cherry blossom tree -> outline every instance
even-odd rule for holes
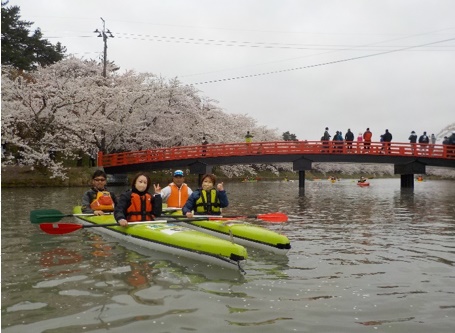
[[[259,140],[279,140],[276,131],[257,126],[255,120],[245,115],[233,115],[223,112],[214,100],[199,96],[199,92],[193,86],[183,85],[176,79],[167,80],[149,73],[137,73],[130,71],[120,74],[111,63],[106,78],[99,75],[101,65],[94,61],[85,61],[71,57],[53,65],[39,68],[27,76],[12,76],[7,67],[2,70],[2,142],[17,148],[17,154],[13,157],[22,164],[38,166],[53,170],[55,176],[64,177],[63,163],[54,159],[55,153],[68,159],[77,158],[82,154],[91,154],[94,149],[105,153],[198,144],[204,135],[212,143],[232,142],[243,140],[245,128],[254,129]]]
[[[90,155],[97,151],[107,153],[200,144],[203,136],[211,143],[242,142],[247,131],[254,135],[254,142],[283,140],[276,130],[257,125],[256,120],[246,115],[228,113],[218,106],[218,102],[204,96],[193,86],[183,84],[176,78],[168,79],[149,73],[137,73],[133,71],[120,72],[112,62],[108,64],[106,77],[101,76],[102,65],[95,61],[70,57],[49,66],[40,68],[25,75],[18,75],[9,67],[2,67],[2,144],[6,144],[8,149],[2,163],[16,163],[30,165],[52,171],[54,177],[66,177],[63,159],[79,159],[84,155]],[[293,170],[290,162],[271,165],[262,164],[250,165],[222,166],[221,170],[228,176],[253,175],[262,170],[269,170],[276,174],[281,170]],[[390,166],[382,166],[315,163],[315,169],[324,172],[340,171],[349,174],[354,170],[370,174],[386,174],[392,172]],[[443,130],[447,132],[455,129],[453,123]]]

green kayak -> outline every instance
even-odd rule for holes
[[[95,230],[136,245],[150,249],[182,256],[214,264],[225,267],[241,269],[247,258],[247,251],[243,246],[186,227],[169,222],[163,220],[160,224],[157,220],[149,224],[139,224],[126,227],[116,226],[101,228],[92,228]],[[76,216],[77,220],[86,225],[115,223],[114,215],[104,215],[100,216]],[[73,214],[81,214],[81,206],[76,206],[73,210]]]
[[[251,223],[236,219],[225,219],[211,220],[191,221],[172,221],[172,223],[187,226],[192,229],[235,242],[236,243],[245,246],[259,249],[275,253],[276,254],[285,255],[291,247],[289,239],[286,236],[276,232]],[[166,216],[178,218],[181,214],[180,210],[171,210],[166,213]],[[197,214],[193,217],[197,218]]]

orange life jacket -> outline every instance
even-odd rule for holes
[[[127,210],[126,217],[128,222],[143,221],[147,221],[154,220],[154,216],[152,214],[153,210],[152,203],[152,196],[148,193],[141,196],[136,193],[131,193],[131,203]]]
[[[113,211],[114,209],[114,203],[111,196],[110,197],[110,192],[106,191],[98,191],[96,196],[94,200],[91,202],[90,207],[93,210],[109,211]]]
[[[368,131],[366,131],[363,136],[364,140],[367,141],[371,141],[372,136],[372,132]]]
[[[172,184],[169,184],[171,191],[169,196],[167,200],[167,206],[169,207],[173,207],[182,208],[185,204],[188,199],[188,188],[187,184],[184,183],[180,188],[180,190],[174,183],[170,183]]]

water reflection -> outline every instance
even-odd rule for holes
[[[292,247],[287,256],[279,256],[250,249],[245,274],[212,266],[205,263],[139,248],[84,230],[62,236],[51,236],[43,233],[29,221],[29,210],[17,209],[19,201],[32,209],[56,208],[66,213],[70,211],[86,189],[47,189],[45,198],[41,189],[2,189],[2,331],[8,332],[155,331],[169,331],[231,332],[234,325],[248,332],[264,331],[359,332],[380,327],[389,331],[404,331],[427,332],[429,326],[436,332],[453,332],[453,295],[455,291],[453,248],[455,237],[454,183],[426,181],[415,185],[414,191],[401,190],[399,179],[372,180],[370,187],[360,188],[351,180],[342,180],[333,184],[323,180],[306,183],[305,196],[300,196],[297,182],[267,182],[226,184],[231,204],[227,214],[255,214],[278,211],[289,213],[290,221],[281,225],[257,221],[253,222],[285,234],[290,238]]]

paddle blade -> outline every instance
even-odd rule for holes
[[[277,223],[286,222],[288,221],[288,215],[283,213],[277,212],[276,213],[272,213],[262,214],[257,215],[257,218],[267,222]]]
[[[65,234],[73,232],[83,228],[83,225],[79,224],[61,223],[41,223],[40,225],[40,229],[45,232],[49,234],[54,234],[58,235],[61,234]]]
[[[57,222],[61,220],[62,218],[66,216],[67,215],[62,214],[59,210],[51,209],[44,209],[42,210],[34,210],[30,212],[30,220],[32,224],[37,224],[45,222]]]

